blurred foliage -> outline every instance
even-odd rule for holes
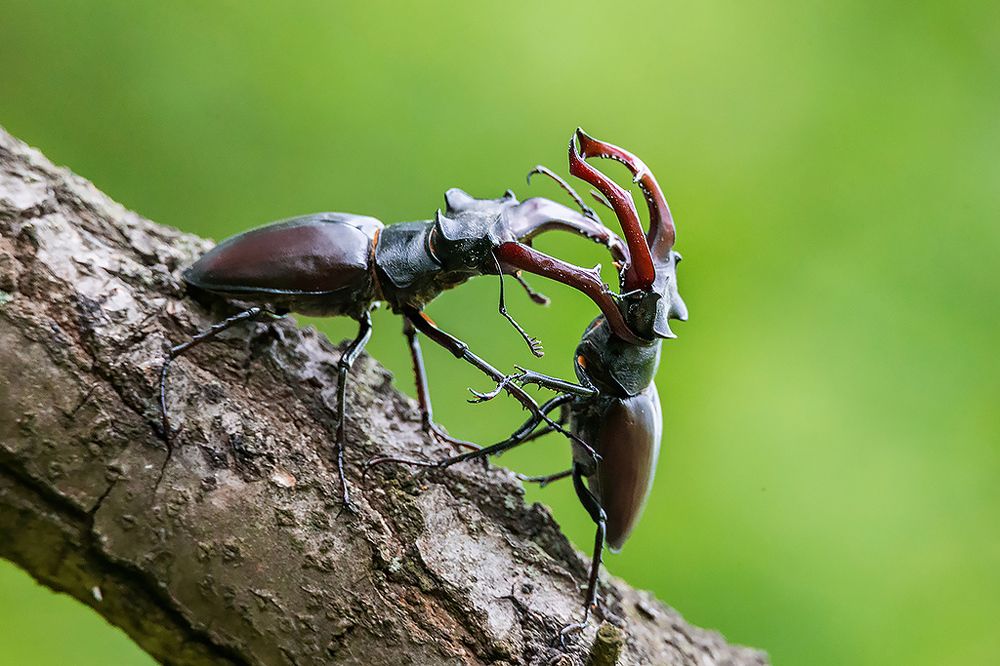
[[[993,2],[637,2],[614,9],[577,3],[295,3],[0,0],[0,124],[150,218],[217,239],[279,217],[328,209],[372,214],[388,222],[431,217],[449,186],[492,197],[507,188],[561,198],[554,186],[523,183],[524,172],[539,161],[565,174],[565,144],[575,126],[634,150],[655,170],[678,219],[682,290],[693,315],[666,347],[659,378],[667,425],[658,481],[644,521],[622,554],[607,556],[609,570],[657,593],[696,623],[722,630],[730,639],[767,648],[777,664],[995,663],[1000,647],[1000,473],[1000,364],[992,345],[1000,328],[996,259],[1000,244],[1000,6]],[[556,302],[543,310],[510,288],[512,311],[546,343],[547,357],[533,362],[516,334],[495,314],[497,282],[483,277],[443,297],[429,309],[437,321],[503,368],[519,362],[552,374],[569,375],[575,341],[596,310],[583,296],[535,280]],[[0,571],[0,663],[146,663],[149,659],[83,607],[39,589],[6,563]],[[445,353],[426,346],[438,419],[457,435],[489,443],[511,430],[523,415],[511,404],[467,405],[465,388],[485,383]],[[382,312],[369,351],[394,371],[401,389],[413,391],[399,320]],[[593,529],[567,483],[528,494],[548,504],[575,542],[587,547]],[[551,438],[504,457],[503,463],[531,473],[561,469],[569,461],[565,442]],[[574,239],[546,238],[542,248],[578,262],[607,261],[595,247]],[[350,320],[317,324],[337,340],[352,333]]]

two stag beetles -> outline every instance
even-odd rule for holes
[[[564,627],[560,639],[585,626],[594,605],[603,545],[620,550],[637,523],[652,485],[663,426],[655,379],[662,339],[675,337],[667,321],[687,319],[686,307],[678,292],[676,272],[681,256],[673,250],[676,229],[661,189],[647,166],[630,152],[591,137],[578,129],[569,144],[569,173],[594,187],[593,196],[613,211],[621,226],[625,242],[608,229],[567,183],[543,166],[531,171],[551,177],[572,197],[579,211],[541,197],[519,202],[510,190],[498,199],[476,199],[456,188],[446,192],[446,211],[438,211],[434,220],[385,226],[375,218],[341,213],[320,213],[273,223],[226,240],[198,260],[183,276],[187,284],[198,290],[244,303],[249,307],[170,349],[161,371],[159,396],[163,433],[169,448],[173,432],[167,413],[166,386],[171,361],[240,322],[279,317],[291,312],[322,316],[347,315],[359,321],[359,331],[340,358],[335,453],[344,507],[354,511],[344,471],[345,399],[349,371],[372,334],[370,311],[381,301],[404,318],[404,332],[410,348],[424,429],[434,438],[469,450],[436,462],[389,457],[372,458],[365,470],[387,463],[439,468],[494,455],[555,430],[572,441],[572,468],[549,476],[521,478],[544,483],[570,476],[579,499],[597,526],[582,621]],[[506,376],[472,351],[465,343],[436,326],[421,309],[443,291],[479,275],[497,275],[500,281],[499,311],[519,333],[536,356],[542,356],[541,344],[524,330],[505,309],[503,275],[513,276],[536,303],[548,303],[522,277],[526,271],[582,290],[601,312],[585,329],[574,355],[575,383],[523,369]],[[498,385],[494,391],[475,393],[475,401],[487,401],[506,391],[530,411],[530,418],[507,438],[486,448],[450,437],[434,423],[417,332],[483,372]],[[620,277],[620,293],[614,293],[601,281],[598,269],[585,269],[534,250],[531,239],[548,230],[572,231],[607,247]],[[644,196],[651,221],[644,232],[631,193],[587,163],[587,158],[609,158],[626,165]],[[557,392],[541,406],[522,388],[531,384]]]

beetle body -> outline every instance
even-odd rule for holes
[[[377,301],[385,301],[394,312],[401,313],[408,307],[419,309],[443,292],[475,276],[500,272],[492,251],[504,243],[529,240],[536,234],[551,228],[569,230],[607,245],[619,260],[624,257],[621,241],[602,226],[555,202],[534,198],[521,203],[510,193],[498,199],[476,199],[456,187],[446,193],[447,212],[430,221],[398,223],[388,226],[371,217],[343,213],[319,213],[276,222],[229,238],[207,253],[186,271],[184,277],[191,286],[228,298],[316,316],[348,315],[358,319]]]

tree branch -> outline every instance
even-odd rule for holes
[[[291,322],[251,324],[183,357],[173,369],[170,410],[182,428],[169,461],[157,423],[156,376],[168,347],[226,315],[223,305],[203,306],[185,296],[177,271],[210,245],[205,241],[146,221],[0,130],[0,553],[54,589],[69,593],[123,629],[157,660],[173,664],[486,664],[544,663],[559,655],[550,642],[556,629],[578,613],[587,560],[573,550],[543,506],[524,506],[521,486],[507,470],[466,465],[430,476],[386,466],[362,489],[358,470],[370,456],[421,452],[440,457],[448,452],[423,436],[414,403],[391,387],[389,374],[367,355],[356,363],[349,394],[349,466],[361,515],[341,515],[332,452],[338,349],[314,331],[297,329]],[[765,664],[763,653],[727,645],[718,634],[695,628],[651,596],[612,578],[602,584],[607,619],[625,632],[621,664]],[[596,646],[593,625],[561,663],[613,661],[620,634],[607,626]]]

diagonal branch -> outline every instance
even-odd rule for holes
[[[203,240],[148,222],[0,130],[0,555],[19,564],[44,584],[78,598],[121,627],[155,658],[170,664],[486,664],[541,664],[558,654],[549,644],[554,630],[577,610],[585,565],[542,506],[524,506],[520,485],[507,470],[453,469],[436,477],[412,477],[409,471],[384,468],[358,497],[359,517],[339,516],[339,494],[329,443],[333,440],[338,348],[313,331],[284,322],[256,323],[180,360],[174,370],[171,409],[184,424],[169,461],[157,426],[156,375],[169,345],[229,313],[221,305],[203,306],[184,296],[177,271],[208,246]],[[673,609],[613,578],[604,585],[609,618],[625,629],[623,664],[765,664],[762,653],[727,645],[718,634],[688,626]],[[415,404],[391,387],[388,372],[364,355],[352,375],[349,464],[356,485],[361,462],[374,455],[401,455],[421,447],[429,456],[446,450],[423,435]],[[617,632],[590,628],[566,663],[587,659],[606,664]]]

